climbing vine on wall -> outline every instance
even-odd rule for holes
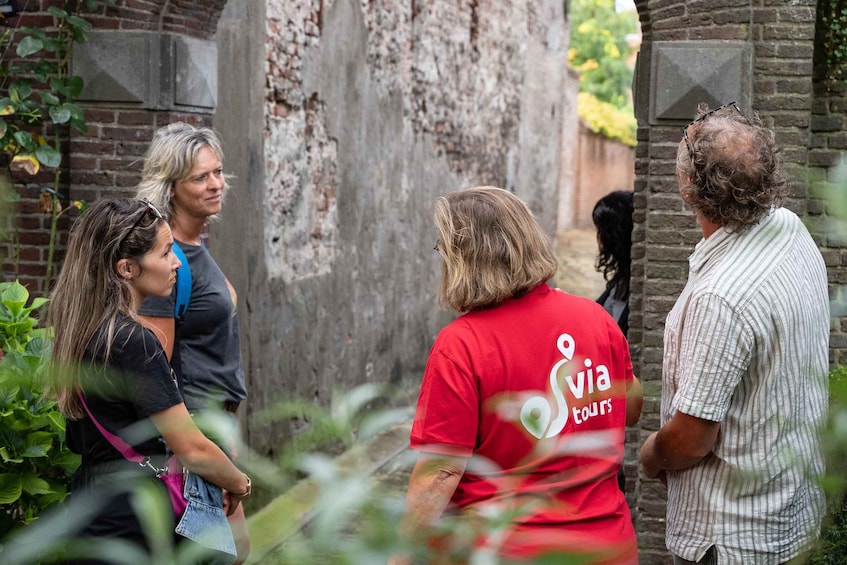
[[[825,66],[824,79],[834,80],[847,82],[847,0],[818,0],[818,44],[822,61]]]

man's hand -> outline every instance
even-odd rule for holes
[[[678,411],[661,429],[648,437],[640,451],[640,459],[645,476],[649,478],[660,478],[661,471],[675,471],[689,468],[697,464],[710,454],[717,440],[720,429],[720,423],[692,416]]]

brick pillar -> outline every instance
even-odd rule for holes
[[[675,175],[675,157],[683,126],[692,119],[697,103],[704,100],[713,107],[736,99],[745,111],[757,110],[766,125],[775,131],[792,189],[786,205],[801,215],[821,211],[822,205],[809,194],[807,178],[817,150],[810,150],[813,97],[812,60],[816,8],[814,0],[800,0],[789,5],[731,0],[659,2],[636,0],[644,36],[634,84],[638,134],[631,307],[629,335],[636,371],[645,383],[645,406],[640,425],[639,444],[659,426],[664,320],[687,279],[687,258],[702,235],[692,213],[679,196]],[[635,493],[631,497],[643,563],[672,563],[664,544],[665,489],[659,482],[638,477]],[[822,166],[832,161],[832,151],[842,142],[834,130],[818,141],[826,146],[827,157],[820,157]],[[827,107],[819,103],[822,123],[843,120],[843,104],[837,117],[832,117],[833,98]],[[844,264],[842,251],[828,253],[828,265]]]

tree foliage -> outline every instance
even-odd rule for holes
[[[621,142],[632,147],[636,146],[636,121],[632,111],[620,110],[608,103],[599,100],[589,93],[579,93],[578,98],[578,114],[584,123],[591,131]]]
[[[614,0],[571,0],[571,31],[569,55],[569,61],[572,67],[581,73],[580,82],[580,92],[587,92],[619,109],[631,109],[631,96],[630,91],[633,72],[628,63],[634,49],[627,43],[627,35],[635,33],[638,25],[635,14],[631,12],[616,13]]]

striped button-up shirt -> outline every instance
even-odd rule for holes
[[[668,473],[667,546],[672,552],[688,560],[700,559],[709,547],[715,545],[719,563],[766,565],[782,563],[803,552],[816,538],[824,511],[824,494],[815,481],[825,471],[819,433],[827,411],[829,314],[826,270],[820,252],[800,219],[787,209],[776,209],[745,233],[730,233],[722,228],[699,243],[690,258],[689,281],[666,319],[664,342],[662,424],[668,421],[676,411],[722,424],[712,452],[691,469]]]

